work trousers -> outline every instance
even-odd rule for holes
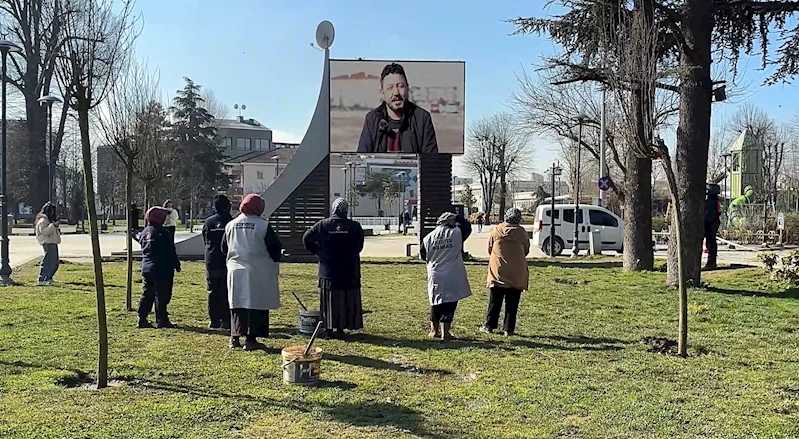
[[[489,289],[489,302],[486,315],[485,326],[487,329],[494,330],[498,327],[499,316],[502,308],[503,300],[505,303],[505,312],[503,330],[512,334],[515,330],[518,308],[520,301],[522,290],[495,286]]]
[[[705,243],[708,253],[707,265],[711,266],[715,266],[717,263],[718,246],[716,241],[718,230],[720,226],[720,221],[717,220],[711,223],[705,223],[704,232]]]
[[[218,325],[222,327],[229,327],[231,316],[228,302],[227,281],[227,272],[225,267],[218,269],[207,268],[208,317],[212,325]]]
[[[167,275],[156,276],[155,273],[143,273],[143,290],[139,301],[138,314],[140,318],[146,319],[155,304],[155,316],[157,322],[168,322],[168,314],[167,307],[171,300],[174,280],[174,271]]]

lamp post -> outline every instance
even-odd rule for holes
[[[275,155],[270,158],[275,162],[275,172],[273,181],[275,181],[277,179],[279,172],[279,161],[280,157],[277,155]]]
[[[581,157],[580,157],[582,137],[583,125],[588,119],[588,116],[581,114],[575,117],[575,119],[578,123],[578,138],[576,156],[576,177],[575,192],[574,225],[574,229],[572,253],[571,257],[576,258],[579,254],[579,248],[578,244],[579,236],[579,201],[580,179],[580,163]]]
[[[402,229],[402,221],[404,217],[402,208],[404,204],[405,186],[405,181],[406,171],[399,171],[396,175],[400,180],[400,193],[398,199],[399,206],[398,207],[398,219],[399,217],[398,224],[399,224],[398,229],[398,233],[400,233]]]
[[[11,277],[12,271],[9,260],[8,216],[8,208],[6,200],[7,188],[7,101],[7,60],[9,53],[21,52],[20,47],[10,41],[2,40],[0,43],[0,54],[2,54],[2,108],[0,116],[2,120],[1,124],[2,150],[0,154],[0,167],[2,167],[2,179],[0,187],[0,215],[2,219],[0,227],[0,285],[4,286],[14,284]]]
[[[561,175],[562,169],[553,162],[551,170],[551,186],[552,190],[551,197],[550,224],[549,251],[549,256],[553,258],[555,257],[554,245],[556,233],[555,220],[555,177]]]
[[[53,113],[53,104],[62,102],[62,100],[52,95],[44,95],[38,99],[41,106],[47,106],[48,128],[48,146],[47,150],[48,172],[48,199],[52,202],[55,198],[53,193],[54,189],[53,154],[53,123],[52,119]]]
[[[729,175],[728,173],[727,160],[731,157],[731,153],[726,153],[722,155],[724,162],[724,204],[723,202],[724,208],[724,212],[727,212],[727,206],[728,208],[727,201],[728,197],[727,186],[727,179]]]

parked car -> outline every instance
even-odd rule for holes
[[[552,243],[555,255],[560,255],[565,248],[571,249],[573,246],[575,225],[574,216],[575,204],[557,204],[555,208],[554,220],[555,224],[555,238],[550,240],[551,205],[541,205],[536,210],[532,244],[539,247],[545,254],[549,254],[549,248]],[[592,231],[600,233],[600,239],[602,250],[614,250],[621,253],[623,249],[624,223],[622,219],[603,207],[590,205],[581,205],[578,212],[577,224],[578,230],[578,249],[583,250],[589,249],[589,233]]]
[[[451,103],[445,105],[443,111],[443,113],[450,114],[454,114],[458,113],[458,109],[457,105]]]
[[[440,111],[440,105],[437,103],[431,103],[430,106],[430,113],[439,113]]]

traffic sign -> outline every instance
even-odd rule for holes
[[[783,213],[779,213],[777,219],[777,229],[780,230],[784,230],[785,226],[785,222],[784,215]]]
[[[598,185],[599,189],[603,191],[608,191],[606,190],[610,189],[612,183],[610,177],[608,176],[603,176],[605,177],[601,177],[598,181]]]

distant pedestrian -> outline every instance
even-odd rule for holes
[[[269,310],[280,308],[279,281],[279,263],[281,258],[282,246],[276,233],[266,220],[261,217],[265,209],[265,202],[259,195],[249,194],[244,198],[239,208],[241,214],[226,225],[222,251],[226,253],[228,301],[231,312],[231,329],[230,348],[242,347],[240,337],[246,338],[243,348],[248,351],[264,349],[265,345],[257,341],[257,337],[269,337]]]
[[[231,213],[231,203],[225,195],[216,195],[213,201],[215,213],[206,220],[202,230],[202,234],[205,245],[205,260],[207,284],[209,325],[210,328],[219,328],[230,329],[230,311],[228,303],[226,258],[222,248],[222,242],[224,237],[226,225],[232,220]]]
[[[506,336],[514,335],[518,308],[522,292],[528,288],[529,275],[526,257],[530,249],[530,241],[526,230],[520,225],[522,217],[521,211],[513,206],[505,214],[505,221],[492,229],[488,242],[488,251],[490,258],[487,279],[487,285],[490,297],[485,322],[480,330],[490,333],[497,329],[499,317],[504,300],[505,303],[505,313],[503,329]]]
[[[471,291],[463,261],[463,241],[461,229],[457,222],[457,216],[453,213],[448,212],[441,215],[437,222],[437,227],[424,238],[420,250],[420,255],[422,259],[427,261],[428,285],[428,292],[430,307],[430,317],[431,327],[429,336],[433,338],[441,337],[442,341],[454,338],[450,331],[458,301],[471,296]]]
[[[405,210],[403,214],[403,235],[407,235],[408,228],[409,228],[412,222],[412,219],[409,211]]]
[[[482,213],[478,213],[476,220],[478,228],[478,233],[481,233],[482,231],[483,226],[484,222],[484,217]]]
[[[345,337],[344,330],[357,330],[363,328],[361,289],[360,253],[364,245],[364,233],[360,224],[347,218],[348,204],[344,199],[338,198],[333,204],[331,217],[318,222],[303,235],[304,247],[319,258],[318,285],[320,292],[320,311],[329,337],[341,339]]]
[[[171,200],[166,200],[162,206],[168,211],[168,215],[164,223],[164,228],[169,231],[174,243],[175,234],[176,230],[177,222],[179,218],[179,212],[175,209]]]
[[[59,267],[59,245],[61,242],[61,236],[58,224],[56,206],[50,202],[46,202],[36,217],[35,224],[35,236],[38,242],[42,247],[44,255],[41,264],[40,272],[37,284],[39,286],[53,286],[55,282],[53,278]]]
[[[717,268],[717,257],[718,253],[717,234],[720,226],[721,212],[722,211],[721,202],[719,198],[720,188],[718,184],[712,184],[707,186],[707,197],[705,202],[704,217],[704,232],[705,244],[708,251],[708,256],[706,264],[704,268],[710,270]]]
[[[148,316],[154,305],[157,328],[174,328],[175,326],[169,319],[169,314],[167,309],[172,297],[174,278],[174,272],[181,272],[181,265],[176,253],[175,246],[168,231],[163,226],[164,222],[169,214],[166,209],[157,206],[149,209],[145,215],[145,220],[148,224],[141,233],[142,265],[143,289],[138,308],[138,328],[151,328],[152,326],[148,320]]]

